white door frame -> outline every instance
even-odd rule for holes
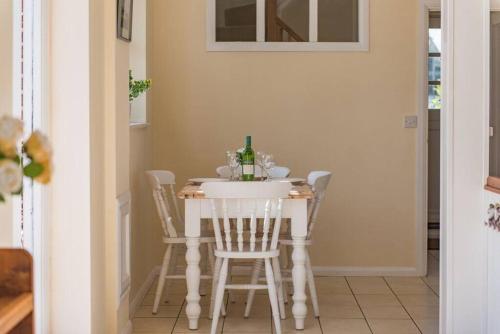
[[[428,230],[428,206],[427,202],[428,196],[428,124],[427,101],[427,79],[428,35],[428,16],[430,9],[429,0],[421,0],[419,7],[418,20],[418,32],[417,78],[418,82],[416,94],[417,98],[417,114],[419,121],[419,125],[417,129],[416,160],[416,264],[416,274],[424,277],[427,273],[427,252]]]
[[[417,85],[417,114],[419,121],[419,125],[417,129],[416,162],[416,273],[420,276],[425,276],[427,272],[428,215],[428,115],[427,91],[428,81],[428,71],[427,67],[428,49],[428,20],[429,12],[434,11],[439,11],[441,7],[439,0],[421,0],[419,5],[418,24],[418,35],[417,79],[420,84]]]
[[[442,224],[441,253],[440,329],[442,334],[487,333],[487,251],[486,232],[482,224],[486,210],[483,186],[486,180],[488,160],[488,131],[489,103],[488,98],[489,76],[489,20],[490,6],[490,0],[442,0],[443,53],[443,64],[442,68],[443,104],[441,123],[441,220]]]
[[[481,163],[483,169],[482,173],[486,176],[488,148],[487,144],[489,95],[487,87],[489,87],[489,10],[500,10],[500,0],[476,0],[472,2],[452,0],[421,0],[420,5],[421,18],[420,23],[421,36],[427,36],[427,19],[429,10],[440,10],[442,14],[443,45],[442,60],[443,107],[441,113],[441,194],[440,301],[440,334],[465,333],[473,328],[475,333],[487,333],[487,276],[486,247],[480,227],[482,217],[478,204],[484,193],[479,191],[478,176]],[[424,247],[427,237],[426,221],[422,218],[427,215],[426,199],[427,191],[427,174],[418,169],[427,170],[427,108],[423,98],[427,93],[426,67],[427,52],[421,51],[427,49],[427,41],[423,37],[419,41],[419,73],[420,85],[418,110],[421,126],[418,136],[417,154],[417,209],[422,216],[417,215],[417,223],[422,229],[417,229],[417,236],[423,237],[417,245],[417,268],[422,269],[426,252]],[[472,99],[477,102],[476,113],[464,112],[464,106],[470,104],[469,97],[464,98],[464,73],[471,73],[464,58],[464,40],[456,46],[456,19],[463,20],[472,8],[475,23],[481,22],[482,27],[473,26],[473,35],[463,36],[470,41],[480,39],[481,47],[476,50],[479,55],[473,60],[481,62],[482,70],[478,68],[472,80],[478,80],[482,74],[481,91],[474,87],[470,93]],[[456,158],[455,150],[460,150],[460,154],[467,154],[482,145],[482,161],[473,163],[474,175],[463,180],[455,175],[464,176],[464,166],[459,166],[465,161]],[[470,138],[455,138],[455,129],[462,132],[465,120],[472,120],[473,132]],[[468,240],[475,249],[468,254],[466,249]],[[463,209],[464,199],[471,199],[470,207]],[[478,117],[484,123],[480,133],[478,129]],[[482,18],[479,17],[476,5],[482,6]],[[464,194],[464,189],[472,189],[472,195]],[[470,155],[479,160],[478,153]],[[457,96],[463,105],[456,104]],[[467,31],[459,26],[462,34]],[[467,270],[466,265],[475,268]],[[471,60],[471,66],[477,66]],[[455,77],[455,73],[459,73],[460,77]]]

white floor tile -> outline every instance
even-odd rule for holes
[[[369,319],[368,322],[374,334],[420,334],[419,330],[411,320],[387,320],[373,319]]]
[[[323,331],[323,333],[334,334],[372,334],[368,326],[368,325],[364,319],[325,319],[321,318],[320,320]]]

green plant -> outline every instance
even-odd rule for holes
[[[435,97],[431,100],[431,104],[433,109],[442,109],[442,87],[443,86],[439,85],[434,87],[433,88],[435,95]]]
[[[131,102],[145,92],[151,88],[151,80],[148,79],[144,80],[134,80],[131,69],[130,71],[129,69],[129,102]]]

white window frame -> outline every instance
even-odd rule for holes
[[[369,51],[369,0],[359,0],[358,11],[359,42],[318,42],[318,0],[309,0],[309,41],[305,42],[265,42],[265,0],[257,0],[257,25],[256,42],[216,42],[216,0],[207,0],[207,51]]]

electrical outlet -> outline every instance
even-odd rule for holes
[[[418,124],[418,117],[416,116],[405,116],[404,121],[404,127],[407,128],[417,128]]]

